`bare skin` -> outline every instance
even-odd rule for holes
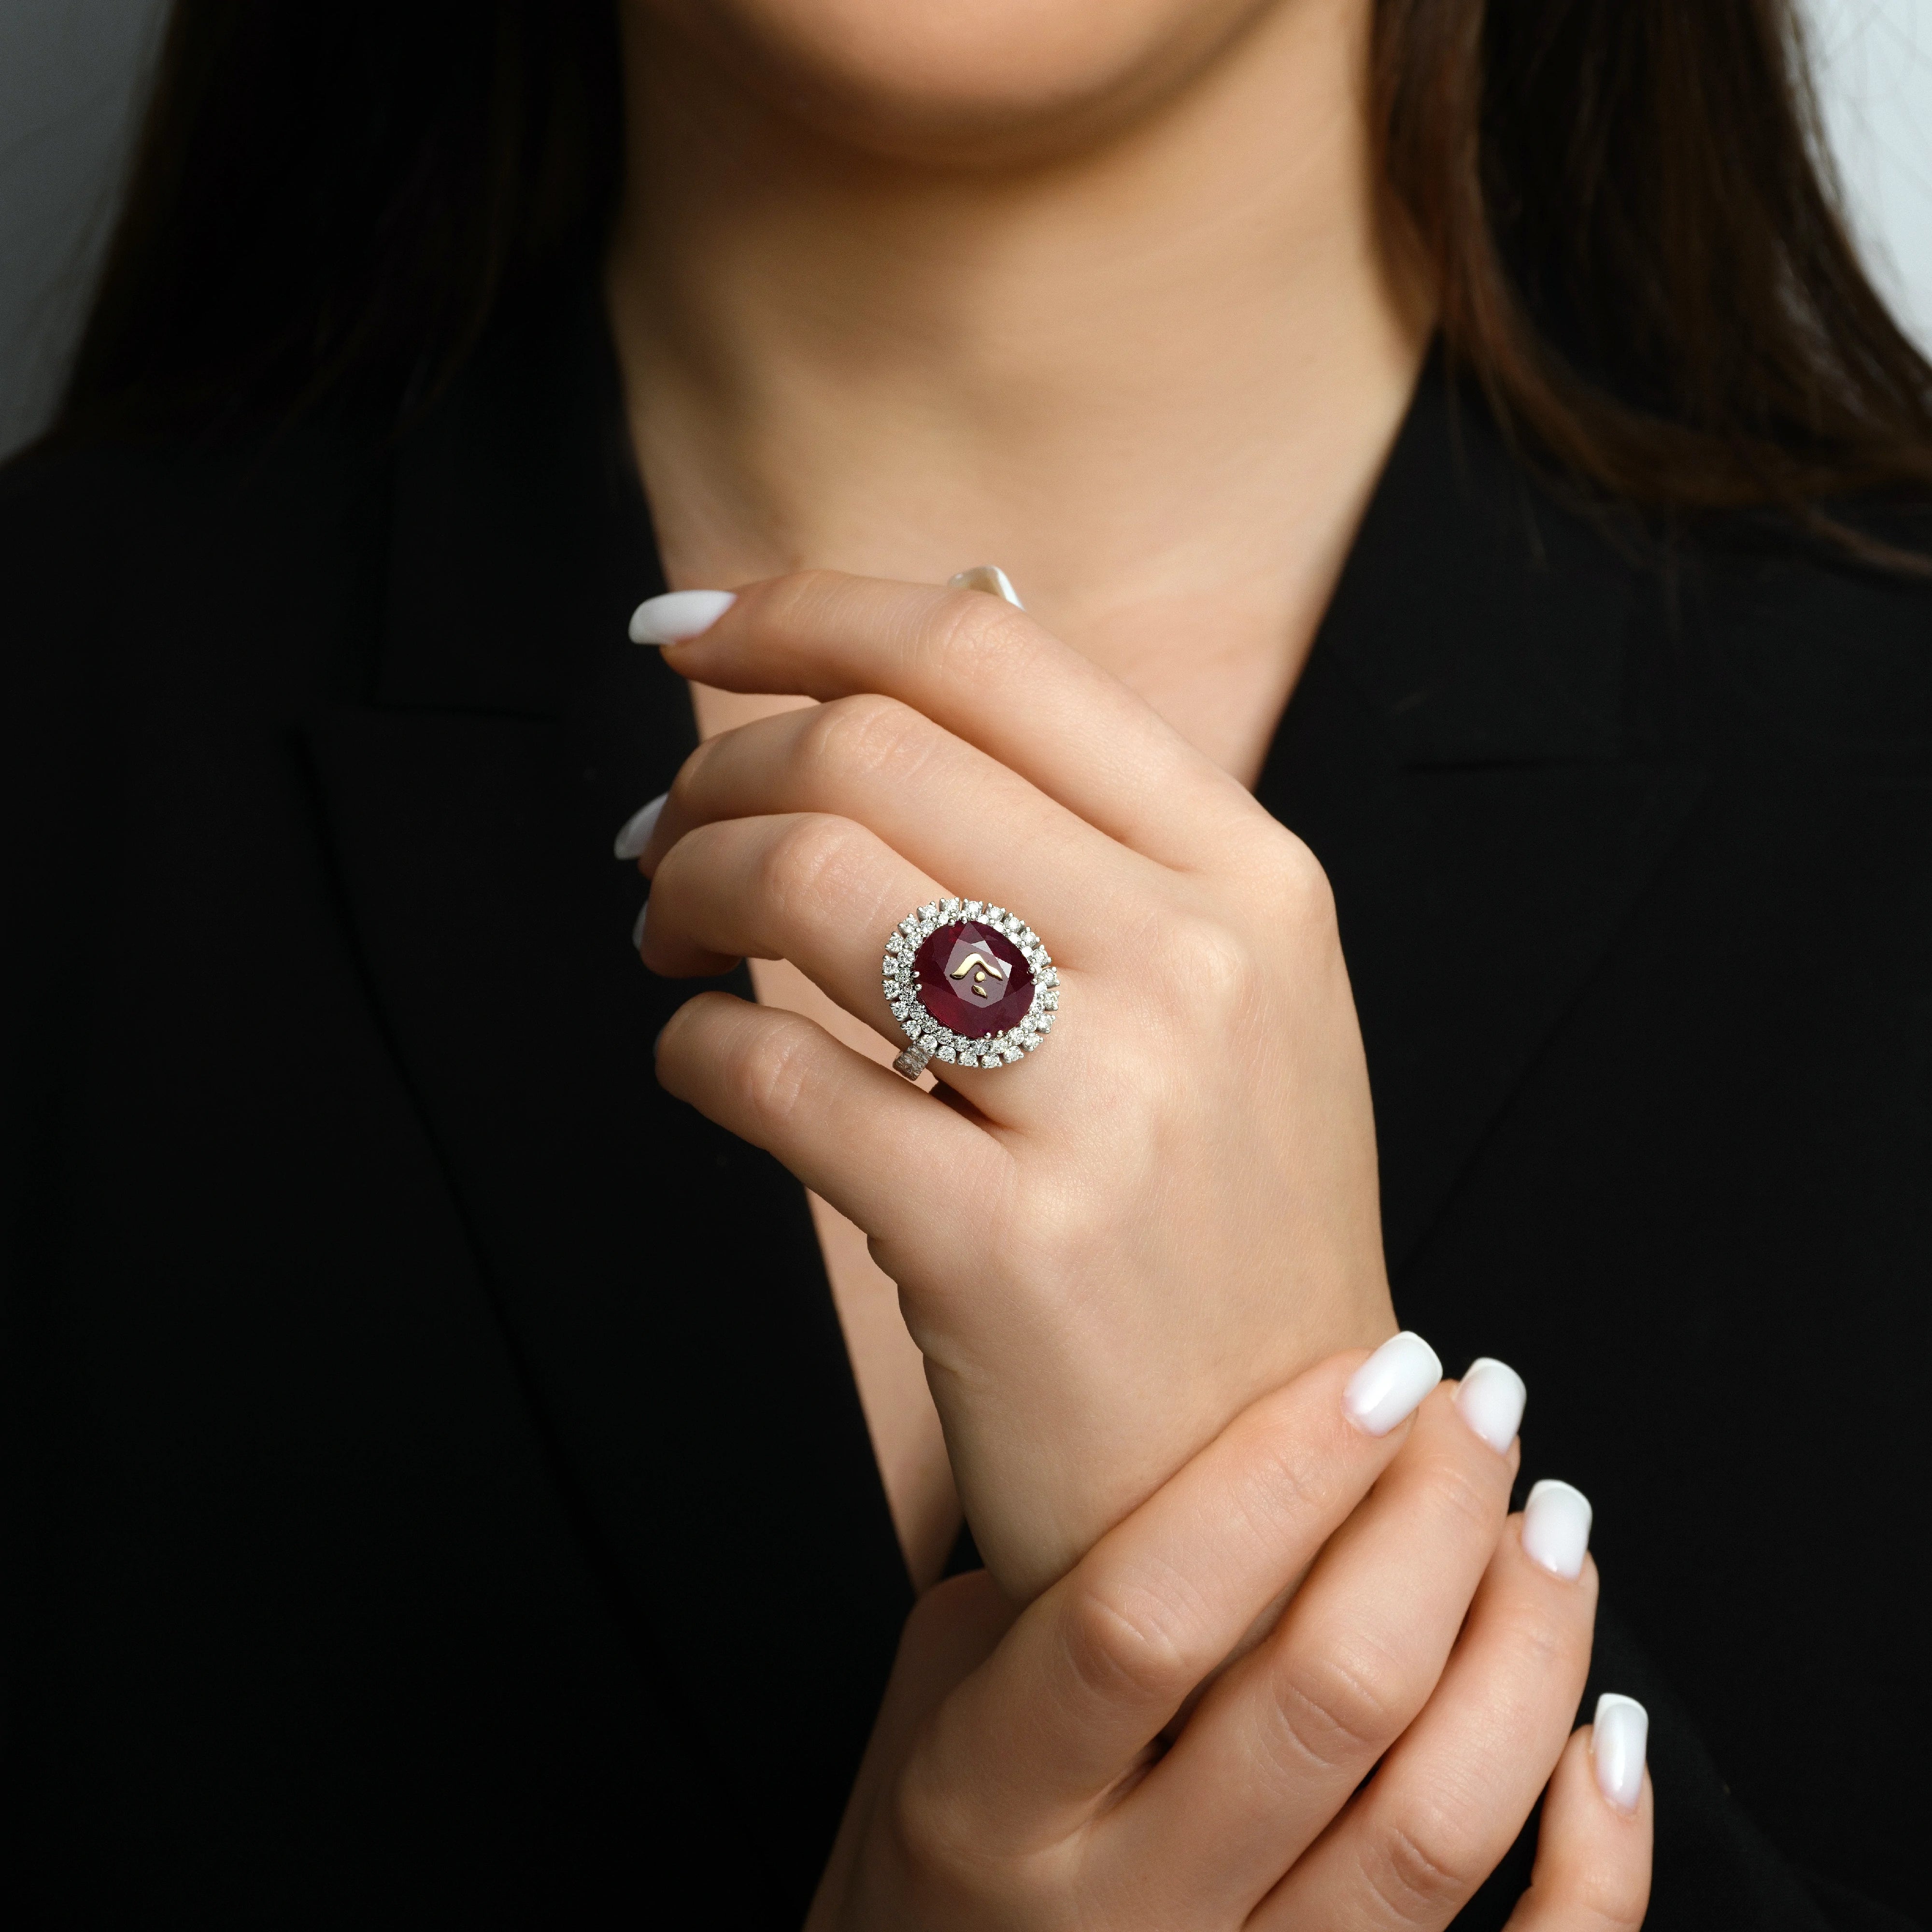
[[[631,0],[626,17],[634,144],[610,290],[638,448],[673,584],[740,592],[700,626],[640,625],[694,685],[705,736],[636,856],[652,885],[643,958],[673,976],[757,960],[760,1004],[702,994],[664,1029],[657,1070],[667,1089],[781,1159],[808,1184],[901,1538],[916,1579],[931,1577],[956,1521],[948,1449],[988,1571],[927,1592],[914,1617],[812,1916],[822,1932],[892,1927],[1445,1927],[1549,1786],[1536,1882],[1514,1924],[1547,1932],[1637,1925],[1648,1889],[1649,1792],[1569,1730],[1588,1653],[1594,1572],[1506,1515],[1520,1404],[1492,1427],[1414,1338],[1390,1334],[1365,1066],[1326,884],[1308,853],[1248,795],[1413,383],[1427,325],[1378,225],[1364,106],[1368,0]],[[994,893],[1053,926],[1070,1026],[1024,1065],[940,1066],[946,1106],[889,1075],[878,938],[910,907],[951,892]],[[987,560],[1014,574],[1035,617],[926,586]]]
[[[1369,13],[1364,0],[1189,6],[1164,0],[1082,17],[1080,50],[1060,52],[1044,8],[996,8],[975,36],[1005,50],[988,73],[937,27],[932,44],[899,45],[856,4],[844,23],[898,63],[885,79],[813,40],[827,10],[772,2],[686,19],[679,8],[634,5],[626,16],[634,145],[609,289],[637,446],[653,506],[672,584],[730,586],[810,565],[927,582],[981,560],[1000,562],[1048,628],[1129,684],[1192,745],[1252,784],[1412,389],[1430,317],[1379,221],[1362,100]],[[900,1538],[916,1582],[934,1577],[957,1526],[958,1503],[920,1358],[860,1232],[816,1198],[813,1210]],[[892,1049],[784,962],[754,963],[760,1000],[801,1012],[874,1058]],[[697,687],[705,736],[796,701]],[[805,118],[796,110],[801,71],[818,92]],[[776,64],[790,91],[774,106],[768,76]]]

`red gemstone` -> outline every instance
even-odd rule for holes
[[[919,946],[914,963],[921,1004],[934,1021],[965,1039],[977,1040],[1017,1026],[1031,1008],[1034,981],[1032,971],[1015,942],[991,927],[971,921],[941,925]]]

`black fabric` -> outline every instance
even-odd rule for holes
[[[661,580],[599,324],[574,306],[508,332],[400,446],[338,428],[245,450],[120,447],[41,452],[0,482],[6,854],[0,1599],[5,1612],[4,1911],[19,1926],[796,1924],[829,1840],[910,1598],[800,1190],[655,1088],[650,1042],[687,987],[653,982],[627,945],[640,887],[608,842],[694,741],[686,694],[622,621]],[[1606,1590],[1594,1678],[1651,1706],[1660,1838],[1653,1927],[1867,1928],[1914,1918],[1928,1666],[1916,1632],[1918,1398],[1932,1240],[1932,593],[1742,536],[1659,559],[1567,514],[1432,367],[1376,497],[1260,788],[1334,878],[1372,1066],[1398,1310],[1450,1359],[1499,1354],[1528,1378],[1525,1475],[1562,1474],[1593,1496]],[[1465,1917],[1498,1924],[1528,1846]]]

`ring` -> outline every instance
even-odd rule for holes
[[[883,967],[885,998],[909,1043],[893,1062],[894,1070],[914,1081],[932,1060],[981,1068],[1012,1064],[1036,1049],[1053,1024],[1059,998],[1058,973],[1040,939],[1023,921],[1000,907],[950,898],[926,904],[901,922],[887,944]]]

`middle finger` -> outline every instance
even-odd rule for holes
[[[1097,928],[1118,911],[1123,893],[1130,892],[1143,904],[1158,868],[1101,833],[997,760],[894,698],[866,694],[772,716],[722,734],[698,747],[680,769],[638,863],[650,874],[677,842],[700,826],[724,819],[810,813],[845,818],[866,826],[950,892],[1006,904],[1027,918],[1051,905],[1057,918]],[[886,929],[916,902],[893,912]]]

